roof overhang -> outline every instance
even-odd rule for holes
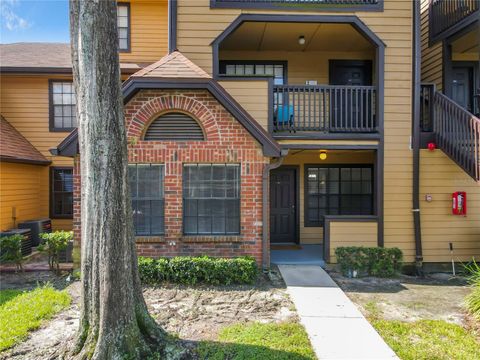
[[[51,164],[51,160],[36,160],[24,158],[19,158],[1,155],[0,156],[0,162],[19,163],[25,164],[38,165],[45,166]]]
[[[215,98],[261,145],[265,156],[272,157],[279,157],[281,152],[280,146],[270,134],[252,117],[243,108],[218,82],[210,78],[156,78],[132,77],[123,83],[122,90],[125,105],[140,91],[146,89],[201,89],[209,91]],[[70,135],[66,138],[54,149],[49,150],[53,155],[73,157],[78,154],[78,132],[76,128]]]

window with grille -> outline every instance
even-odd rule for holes
[[[236,164],[185,164],[183,170],[183,221],[184,233],[187,235],[221,235],[240,234],[240,165]]]
[[[307,166],[305,170],[305,226],[323,226],[323,215],[373,215],[373,167],[368,165],[346,165],[344,166]]]
[[[51,197],[51,201],[50,216],[53,218],[73,218],[73,168],[61,168],[55,167],[51,169],[50,183],[51,181],[51,189],[50,193]]]
[[[229,76],[246,76],[244,77],[253,76],[273,76],[275,85],[284,85],[286,82],[286,63],[254,61],[220,61],[220,75]]]
[[[71,131],[77,126],[76,119],[76,101],[74,87],[72,81],[50,81],[50,129],[53,131]]]
[[[147,236],[160,235],[164,234],[164,165],[154,164],[130,164],[128,167],[130,188],[131,188],[132,205],[135,234],[139,236]]]
[[[117,8],[117,22],[119,45],[119,51],[130,51],[130,7],[128,3],[118,3]]]

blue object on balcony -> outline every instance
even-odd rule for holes
[[[276,121],[279,126],[287,124],[288,125],[293,125],[294,108],[293,105],[278,105],[277,108]]]

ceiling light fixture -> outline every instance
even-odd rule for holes
[[[320,150],[319,155],[320,160],[324,161],[325,160],[327,159],[327,151],[325,150]]]
[[[300,45],[304,45],[306,41],[304,36],[302,34],[300,37],[299,35],[298,42]]]

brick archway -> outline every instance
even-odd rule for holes
[[[183,95],[175,94],[169,94],[156,97],[147,101],[137,110],[132,114],[126,113],[127,129],[127,139],[141,140],[144,132],[152,122],[162,114],[175,111],[183,112],[195,119],[203,129],[205,136],[205,140],[214,141],[219,139],[218,127],[216,119],[212,111],[197,99]]]

